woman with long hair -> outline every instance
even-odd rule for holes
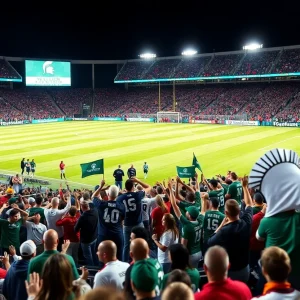
[[[162,235],[164,231],[164,227],[162,223],[162,219],[165,213],[169,213],[168,209],[160,195],[158,195],[154,198],[156,198],[156,203],[157,207],[153,209],[151,214],[152,224],[152,232],[157,235],[157,239],[159,239],[161,235]]]
[[[152,238],[154,242],[158,248],[158,260],[159,262],[162,266],[165,274],[169,272],[171,267],[171,261],[169,255],[169,247],[174,244],[178,243],[179,235],[179,234],[174,216],[169,213],[163,215],[162,222],[163,228],[164,226],[164,231],[159,240],[158,239],[157,234],[153,234]]]
[[[189,263],[189,252],[185,245],[179,244],[174,244],[169,247],[169,253],[171,261],[171,271],[178,269],[184,271],[190,276],[192,284],[192,288],[194,292],[198,291],[200,278],[199,271],[196,269],[191,267]],[[166,287],[169,274],[165,274],[163,280],[162,286],[163,290]]]
[[[54,254],[48,258],[43,268],[41,276],[41,280],[39,280],[39,274],[36,273],[30,274],[30,283],[26,282],[26,287],[29,299],[40,300],[52,300],[56,299],[63,300],[72,300],[91,289],[91,288],[87,286],[85,279],[87,278],[88,273],[86,269],[82,268],[83,274],[80,279],[73,282],[74,279],[71,265],[67,258],[64,254],[56,253],[58,254]]]

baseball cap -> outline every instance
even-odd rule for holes
[[[150,292],[153,291],[158,284],[158,272],[156,268],[156,265],[158,262],[150,258],[151,259],[146,259],[135,262],[132,269],[131,274],[131,279],[133,283],[137,290],[146,292]]]
[[[186,210],[194,220],[195,219],[199,216],[199,209],[197,207],[193,206],[190,206],[186,208]]]
[[[13,197],[9,199],[8,202],[9,205],[16,203],[18,199],[17,197]]]
[[[36,202],[34,198],[33,197],[29,197],[28,200],[29,204],[35,203]]]
[[[6,193],[7,194],[11,195],[15,193],[14,192],[13,188],[7,188]]]
[[[36,250],[36,246],[34,242],[32,240],[28,240],[24,242],[23,242],[20,247],[20,252],[21,256],[29,256],[33,254]]]

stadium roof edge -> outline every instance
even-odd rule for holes
[[[145,61],[145,59],[135,59],[113,60],[82,60],[60,59],[53,59],[47,58],[47,60],[60,61],[68,61],[74,64],[124,64],[127,62],[132,62]],[[204,57],[216,55],[216,56],[223,55],[238,54],[242,54],[250,50],[238,50],[236,51],[219,52],[209,53],[204,53],[195,55],[191,57],[183,57],[182,55],[178,56],[157,57],[149,60],[149,61],[153,60],[176,59],[187,59],[199,57]],[[277,51],[287,49],[299,49],[300,45],[296,45],[292,46],[287,46],[267,48],[263,48],[255,50],[255,52]],[[36,60],[45,60],[42,58],[32,58],[0,56],[0,59],[5,59],[8,61],[15,61]]]

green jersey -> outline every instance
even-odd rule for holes
[[[181,201],[178,205],[179,208],[183,216],[184,215],[185,217],[186,212],[186,208],[190,206],[194,206],[198,207],[201,212],[201,196],[199,191],[198,191],[196,192],[195,193],[195,202],[193,203],[185,201]]]
[[[200,277],[199,272],[196,268],[192,269],[189,268],[184,271],[189,275],[190,279],[191,279],[193,292],[197,292],[199,288]],[[168,278],[170,274],[170,273],[166,274],[165,274],[163,278],[162,289],[163,291],[165,287],[166,287]]]
[[[45,224],[45,220],[44,209],[40,207],[33,207],[28,210],[29,216],[30,217],[35,215],[36,213],[40,214],[41,217],[40,222],[44,224]]]
[[[242,195],[242,191],[243,189],[241,183],[239,181],[235,181],[229,186],[228,193],[229,194],[231,195],[231,199],[235,199],[238,203],[240,205],[241,205]]]
[[[195,254],[201,251],[200,238],[201,240],[201,232],[204,216],[200,214],[199,215],[196,221],[190,221],[186,219],[183,215],[180,217],[180,221],[182,225],[182,237],[188,241],[187,244],[187,248],[189,252],[190,255]]]
[[[222,212],[216,211],[207,211],[205,214],[204,219],[204,223],[203,227],[204,233],[204,243],[206,243],[210,237],[214,234],[215,231],[219,226],[222,222],[225,216]]]
[[[160,263],[156,259],[148,258],[147,260],[152,262],[156,269],[158,274],[158,284],[155,289],[156,295],[159,296],[162,289],[162,288],[164,273]]]
[[[268,217],[264,217],[261,221],[258,229],[258,233],[259,237],[264,238],[266,242],[265,248],[276,246],[281,248],[285,250],[289,255],[291,262],[292,270],[290,275],[299,276],[300,274],[300,262],[299,258],[300,248],[300,213],[298,212],[288,211],[290,212],[284,212]]]
[[[229,186],[226,184],[221,184],[222,188],[223,187],[225,195],[226,193],[227,195],[228,189]]]
[[[263,206],[254,206],[252,208],[253,212],[253,216],[254,215],[258,213],[262,210]]]
[[[209,198],[214,197],[218,198],[220,204],[219,205],[219,211],[223,213],[224,213],[225,197],[225,190],[223,189],[219,189],[221,190],[216,190],[209,192]]]
[[[36,163],[34,162],[30,162],[31,169],[35,169],[36,167]]]
[[[13,245],[17,250],[20,246],[20,237],[19,239],[20,234],[20,230],[22,223],[23,220],[21,219],[14,223],[10,223],[9,221],[4,219],[0,219],[0,226],[1,236],[0,243],[2,248],[4,248],[8,249],[10,245]]]

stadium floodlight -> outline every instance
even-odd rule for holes
[[[247,45],[243,46],[243,50],[254,50],[263,48],[263,44],[254,43]]]
[[[139,57],[142,58],[146,59],[155,58],[156,56],[156,54],[152,53],[143,53],[145,54],[140,54]]]
[[[196,50],[188,49],[182,52],[183,57],[184,56],[191,56],[197,54],[197,51]]]

